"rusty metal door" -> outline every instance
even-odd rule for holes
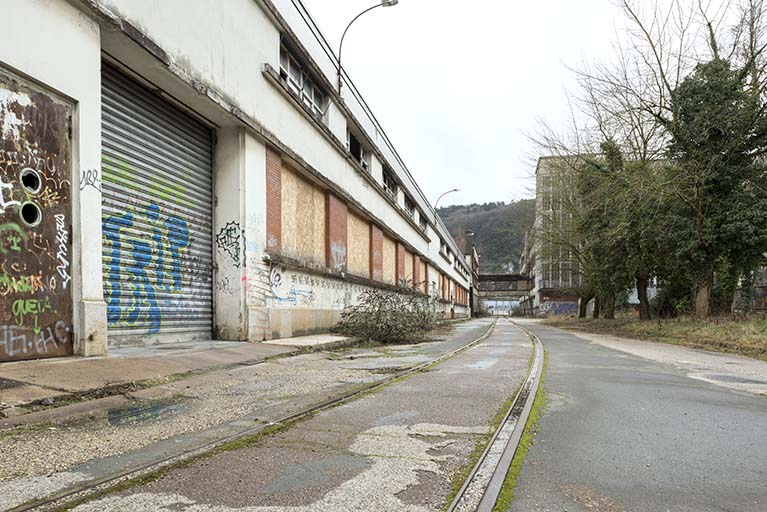
[[[0,352],[0,361],[7,361],[71,355],[73,351],[71,259],[72,251],[70,193],[71,159],[71,105],[56,98],[52,94],[0,68]]]
[[[211,338],[212,322],[212,132],[208,127],[105,62],[102,68],[102,210],[104,289],[108,315],[108,330],[110,343],[189,340]]]

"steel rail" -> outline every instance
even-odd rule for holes
[[[503,488],[504,483],[525,429],[542,376],[544,359],[543,345],[537,335],[515,322],[511,322],[519,329],[527,335],[533,343],[535,352],[525,379],[503,419],[495,431],[493,436],[446,511],[450,512],[488,512],[492,511]],[[509,428],[513,430],[507,440],[501,439],[500,434]],[[500,450],[501,454],[497,461],[493,462],[487,457],[492,453],[497,454]],[[493,468],[484,467],[485,463],[494,464]],[[492,475],[487,479],[488,469],[492,469]],[[481,498],[477,498],[481,491]]]
[[[452,351],[433,359],[391,375],[377,382],[364,385],[360,388],[295,412],[272,421],[206,443],[178,454],[85,482],[40,499],[33,500],[9,509],[8,512],[23,512],[35,510],[51,510],[66,509],[74,503],[93,495],[104,493],[119,485],[162,469],[177,465],[203,455],[231,442],[255,435],[273,427],[284,426],[319,412],[352,400],[360,396],[374,391],[413,374],[421,372],[447,360],[479,344],[491,335],[498,321],[493,321],[481,336]]]

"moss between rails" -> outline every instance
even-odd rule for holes
[[[619,336],[680,345],[695,348],[740,355],[767,361],[767,320],[734,320],[730,318],[716,318],[706,321],[687,319],[657,320],[642,321],[632,318],[619,318],[614,320],[594,319],[560,319],[547,321],[547,325],[586,332]]]
[[[544,348],[544,364],[540,383],[536,393],[532,408],[511,465],[505,478],[503,487],[492,511],[499,512],[508,510],[513,500],[518,478],[522,468],[525,458],[532,443],[534,434],[538,431],[540,417],[544,414],[548,399],[544,387],[545,379],[548,363],[548,355]]]
[[[453,501],[476,464],[479,460],[495,432],[499,427],[506,416],[522,386],[522,382],[520,382],[515,389],[499,408],[491,422],[489,431],[481,436],[477,442],[465,465],[453,474],[451,478],[451,490],[441,510],[446,510]],[[531,367],[535,356],[535,351],[533,350],[528,361],[528,372]]]

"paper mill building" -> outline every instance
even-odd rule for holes
[[[101,355],[113,345],[213,339],[259,341],[325,331],[335,324],[341,310],[370,288],[392,289],[413,283],[436,300],[444,317],[468,315],[471,269],[354,85],[347,81],[339,97],[334,54],[300,3],[287,0],[229,0],[215,5],[207,0],[2,0],[4,25],[0,35],[0,316],[0,361],[67,355]]]

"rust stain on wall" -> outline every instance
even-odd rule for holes
[[[0,298],[0,361],[6,361],[70,355],[73,349],[71,274],[70,141],[71,107],[39,89],[0,69]]]

